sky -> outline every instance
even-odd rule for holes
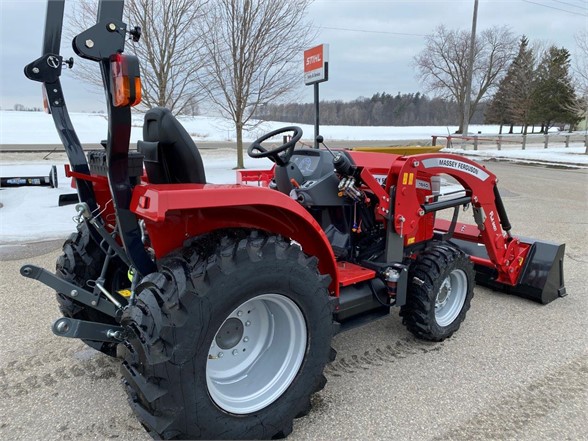
[[[396,93],[425,92],[425,87],[416,79],[413,59],[425,46],[425,35],[432,33],[436,27],[443,24],[449,29],[471,29],[474,0],[315,0],[309,8],[308,17],[318,32],[315,44],[329,43],[329,81],[320,84],[320,98],[326,100],[352,100],[362,96],[369,97],[378,92]],[[0,108],[9,110],[17,103],[27,106],[42,106],[40,85],[24,78],[23,67],[40,56],[46,4],[45,0],[0,0],[0,55],[4,61],[0,66]],[[509,26],[515,35],[526,35],[531,42],[542,42],[567,48],[573,55],[577,51],[574,36],[584,30],[588,30],[588,0],[479,0],[478,20],[477,27],[479,31],[495,26]],[[100,94],[90,93],[64,69],[62,80],[69,109],[73,111],[92,111],[104,109]],[[299,102],[313,102],[313,86],[301,86],[292,98]],[[61,54],[66,58],[74,55],[70,45],[64,41]]]

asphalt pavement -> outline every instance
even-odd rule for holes
[[[421,342],[410,335],[395,312],[380,320],[335,336],[334,344],[339,356],[326,368],[327,386],[313,398],[314,409],[306,417],[296,420],[290,440],[498,440],[587,440],[588,426],[588,300],[588,171],[559,169],[499,163],[485,163],[499,178],[504,201],[515,234],[566,244],[564,271],[568,295],[545,306],[477,286],[465,323],[453,337],[441,343]],[[0,257],[0,311],[2,335],[0,342],[0,439],[37,440],[92,440],[96,439],[151,440],[129,409],[120,379],[118,362],[88,348],[80,341],[54,337],[49,326],[59,316],[52,291],[41,284],[19,276],[19,269],[25,262],[52,269],[59,252],[59,241],[30,246],[23,258]]]

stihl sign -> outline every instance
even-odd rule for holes
[[[328,80],[328,44],[323,44],[304,51],[304,80],[307,85]]]

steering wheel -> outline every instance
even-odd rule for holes
[[[250,157],[255,158],[268,158],[279,166],[285,166],[289,161],[293,153],[296,144],[301,138],[303,133],[301,128],[296,126],[288,126],[270,132],[254,141],[248,148],[247,152]],[[276,148],[268,150],[261,145],[264,141],[276,136],[288,132],[293,132],[292,138],[287,142]]]

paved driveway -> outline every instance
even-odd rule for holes
[[[563,170],[495,163],[486,164],[498,175],[514,233],[566,243],[565,274],[568,296],[545,306],[478,287],[465,323],[455,336],[439,345],[416,341],[403,327],[397,313],[363,327],[338,335],[333,342],[339,357],[325,370],[329,381],[325,389],[314,397],[314,411],[296,422],[290,440],[325,439],[464,440],[483,439],[543,440],[586,439],[588,428],[588,290],[586,282],[588,271],[588,173],[584,170]],[[44,254],[30,253],[24,260],[3,260],[0,267],[0,312],[2,335],[0,342],[0,439],[108,439],[133,440],[150,439],[129,409],[119,378],[118,363],[86,347],[81,342],[54,337],[49,326],[58,315],[52,292],[44,286],[19,276],[18,269],[25,261],[52,269],[59,252],[54,242],[38,250]]]

